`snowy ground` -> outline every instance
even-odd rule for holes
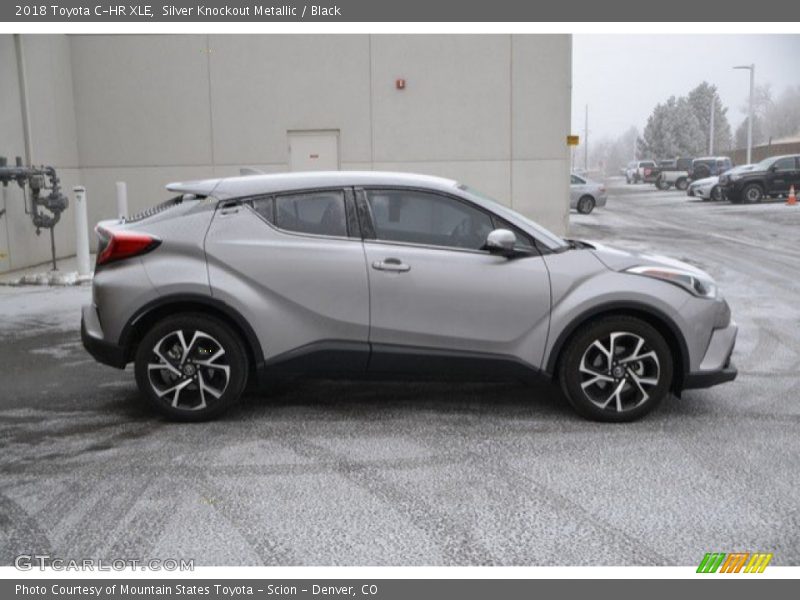
[[[252,397],[221,421],[195,425],[169,424],[141,407],[131,373],[99,366],[80,348],[78,306],[89,299],[89,288],[0,288],[0,564],[9,563],[17,553],[44,553],[67,558],[192,558],[202,564],[696,564],[708,551],[762,551],[775,553],[774,564],[800,564],[800,406],[800,286],[800,209],[781,205],[741,206],[695,202],[678,193],[622,184],[612,188],[608,207],[588,216],[572,215],[572,235],[661,252],[701,265],[718,278],[742,329],[734,358],[741,374],[733,384],[685,393],[642,422],[619,427],[590,423],[576,417],[554,388],[496,385],[306,383],[272,397]]]

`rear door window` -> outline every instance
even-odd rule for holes
[[[300,233],[328,236],[347,237],[347,224],[344,193],[342,190],[333,190],[281,195],[275,197],[275,217],[274,224],[278,227],[285,230]]]

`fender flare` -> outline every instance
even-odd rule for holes
[[[234,308],[228,304],[215,298],[198,294],[181,293],[163,296],[151,301],[137,310],[123,327],[119,340],[119,344],[127,356],[135,339],[134,335],[138,326],[156,312],[160,312],[172,306],[179,310],[193,310],[202,312],[204,309],[211,314],[220,315],[236,327],[242,335],[253,363],[254,368],[259,369],[264,365],[264,356],[262,347],[258,338],[248,321]]]
[[[557,337],[548,355],[544,371],[548,376],[553,377],[556,372],[557,361],[567,341],[575,333],[579,326],[594,318],[610,314],[628,314],[632,316],[637,316],[660,329],[662,334],[666,332],[668,336],[667,341],[674,353],[677,353],[681,375],[673,383],[674,389],[682,389],[686,378],[690,370],[689,353],[684,337],[675,322],[661,310],[651,306],[634,302],[615,301],[599,304],[584,311],[572,319]]]

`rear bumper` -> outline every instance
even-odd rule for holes
[[[85,305],[82,310],[81,327],[81,339],[84,347],[91,356],[100,363],[124,370],[127,363],[124,349],[118,345],[105,340],[95,307],[91,305]]]

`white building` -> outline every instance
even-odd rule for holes
[[[313,168],[401,170],[441,175],[464,181],[562,234],[567,226],[569,153],[565,138],[569,132],[571,91],[571,37],[567,35],[221,35],[20,36],[0,35],[0,156],[56,166],[69,196],[75,184],[87,187],[90,224],[115,215],[115,181],[126,181],[131,213],[167,198],[163,185],[171,181],[234,175],[245,165],[269,172]],[[6,213],[0,219],[0,272],[48,261],[50,249],[46,231],[37,239],[19,188],[12,184],[1,192]],[[74,254],[73,212],[68,210],[55,230],[58,256]],[[27,137],[30,156],[24,156]]]

